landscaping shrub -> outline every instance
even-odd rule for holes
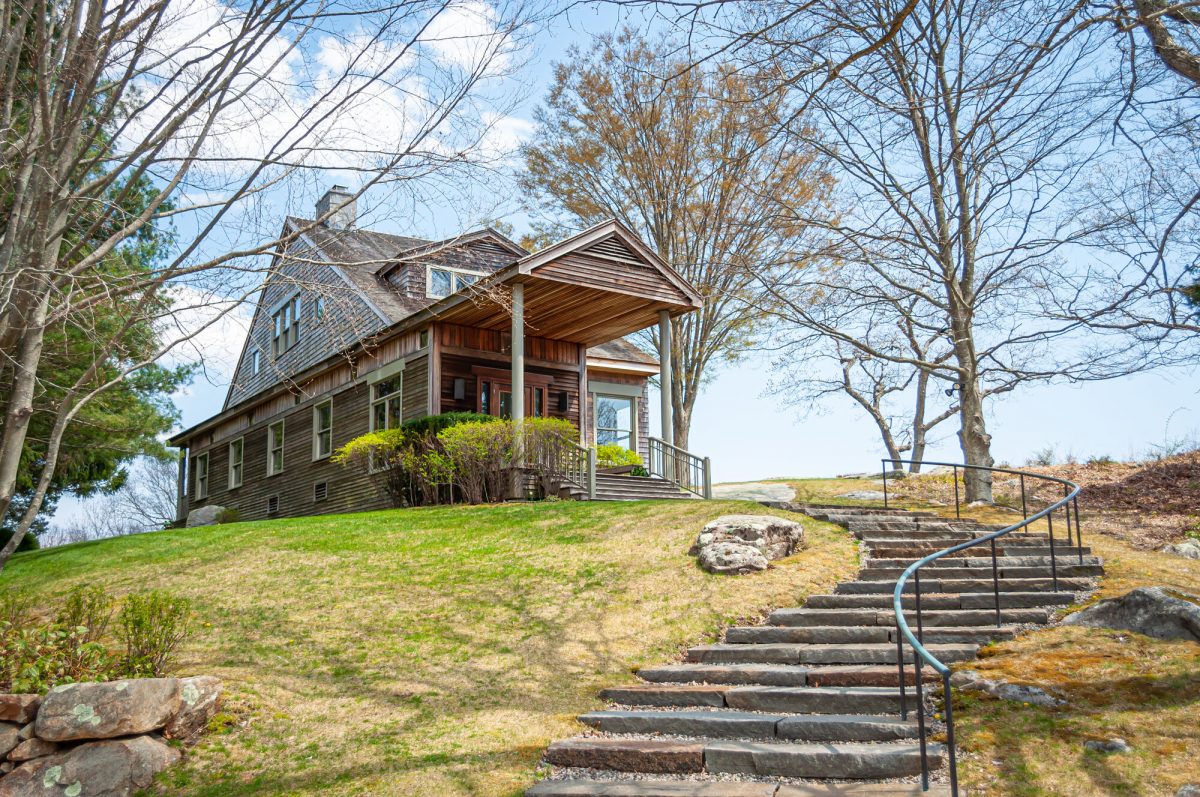
[[[436,435],[446,428],[462,423],[484,423],[495,422],[500,420],[494,416],[472,412],[449,412],[436,415],[432,415],[416,418],[404,423],[401,427],[404,431],[415,434]]]
[[[643,461],[639,454],[615,443],[600,445],[596,447],[597,463],[599,467],[620,467],[630,465],[642,465]]]
[[[126,599],[119,615],[118,634],[125,644],[125,655],[122,663],[124,671],[131,677],[161,677],[168,672],[178,648],[189,634],[192,613],[190,601],[155,590],[130,595]]]
[[[31,599],[12,591],[0,594],[0,692],[42,693],[60,684],[84,681],[100,681],[118,678],[162,676],[169,670],[173,655],[188,635],[190,612],[187,602],[162,593],[145,593],[128,596],[121,610],[117,636],[124,644],[124,652],[115,651],[105,644],[113,613],[114,600],[99,586],[80,586],[73,589],[51,622],[39,621],[31,610]]]
[[[482,503],[487,500],[498,501],[504,497],[513,460],[514,426],[511,422],[467,422],[448,427],[438,434],[437,439],[443,449],[453,482],[462,492],[466,501],[473,504]]]

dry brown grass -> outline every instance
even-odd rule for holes
[[[203,626],[186,651],[183,671],[221,675],[228,683],[230,733],[209,735],[161,791],[175,795],[517,795],[533,781],[540,753],[548,742],[580,731],[575,715],[599,707],[598,689],[631,678],[638,666],[666,661],[732,622],[757,619],[774,605],[793,605],[855,573],[855,548],[845,531],[804,518],[810,547],[762,574],[724,579],[701,572],[686,551],[700,525],[720,513],[758,511],[757,505],[734,502],[646,502],[619,504],[564,503],[424,509],[243,524],[141,535],[17,556],[0,578],[0,585],[36,591],[46,603],[78,581],[100,582],[116,592],[151,586],[188,596],[196,602]]]

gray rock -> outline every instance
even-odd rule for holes
[[[1160,550],[1160,552],[1174,555],[1193,560],[1200,560],[1200,541],[1189,539],[1180,543],[1167,545]]]
[[[861,490],[859,491],[854,491],[838,495],[838,498],[853,500],[876,501],[883,501],[886,495],[881,491]]]
[[[208,724],[219,708],[221,696],[221,680],[212,676],[194,676],[180,679],[181,708],[177,714],[168,722],[163,731],[165,738],[194,742],[204,731]]]
[[[186,522],[187,527],[196,527],[201,526],[214,525],[218,523],[219,519],[226,510],[225,507],[217,505],[205,505],[189,512]]]
[[[1185,784],[1178,789],[1173,797],[1200,797],[1200,784]]]
[[[9,723],[0,723],[0,759],[2,759],[21,741],[20,736],[20,726]]]
[[[1200,642],[1200,597],[1163,587],[1137,588],[1118,598],[1104,600],[1064,619],[1063,624],[1127,630],[1162,639],[1181,639]]]
[[[36,738],[31,738],[16,745],[8,754],[9,759],[16,762],[22,762],[50,755],[57,751],[58,747],[55,743]]]
[[[1085,742],[1084,747],[1089,750],[1096,752],[1105,754],[1124,753],[1130,752],[1132,748],[1124,739],[1117,738],[1101,741],[1092,740]]]
[[[0,694],[0,721],[23,723],[32,721],[36,714],[42,698],[35,694]]]
[[[80,745],[64,753],[28,762],[0,780],[0,797],[130,797],[137,791],[151,786],[155,775],[180,759],[180,753],[155,737],[139,736],[135,738],[92,742]]]
[[[769,561],[758,548],[747,543],[717,542],[705,546],[700,549],[698,560],[701,567],[708,572],[716,574],[739,575],[767,569]]]
[[[34,734],[34,722],[29,722],[20,728],[18,734],[18,738],[22,741],[33,738]]]
[[[179,713],[182,705],[180,680],[173,678],[160,679],[137,679],[98,683],[78,683],[56,687],[47,694],[38,713],[35,726],[36,736],[51,741],[66,741],[88,739],[102,739],[146,733],[160,729]]]
[[[967,691],[982,692],[998,699],[1047,707],[1054,707],[1065,705],[1066,701],[1055,697],[1039,687],[1015,684],[1002,681],[986,679],[973,670],[964,670],[953,673],[951,677],[952,686]]]
[[[706,546],[724,542],[754,545],[768,560],[784,558],[802,547],[804,536],[803,527],[796,521],[772,515],[724,515],[710,522],[701,531],[689,553],[696,555]]]

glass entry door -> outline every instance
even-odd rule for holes
[[[495,380],[481,379],[479,383],[479,412],[507,419],[512,418],[512,390],[511,383],[500,382]],[[539,386],[525,386],[525,413],[527,417],[545,417],[545,408],[546,388]]]

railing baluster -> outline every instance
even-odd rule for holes
[[[916,709],[918,726],[921,766],[921,773],[922,789],[926,792],[929,788],[929,773],[927,753],[927,744],[924,713],[923,684],[923,678],[921,670],[921,657],[918,651],[914,649],[915,684],[916,692]]]
[[[1057,572],[1055,548],[1055,540],[1053,530],[1053,511],[1046,514],[1048,528],[1053,591],[1058,592]]]
[[[1025,481],[1025,474],[1020,474],[1020,484],[1022,508],[1022,514],[1023,518],[1027,518],[1029,514],[1028,512],[1027,505]]]
[[[881,465],[881,470],[884,500],[884,510],[888,509],[888,490],[887,477],[888,473],[887,468],[888,463],[885,459]]]
[[[899,683],[901,714],[901,720],[907,720],[907,705],[905,677],[905,668],[903,650],[903,636],[900,629],[899,621],[897,619],[896,630],[896,641]]]
[[[918,631],[918,640],[923,645],[923,627],[921,605],[921,597],[920,570],[918,569],[914,572],[915,588],[915,608],[917,617]]]
[[[949,770],[951,793],[952,797],[958,797],[957,761],[955,745],[952,706],[952,697],[950,681],[950,671],[942,673],[944,696],[944,711],[947,730],[947,750],[949,758]]]
[[[1078,546],[1078,561],[1081,566],[1083,563],[1083,559],[1081,527],[1077,496],[1077,492],[1073,499],[1076,529],[1076,533]]]
[[[1000,593],[998,581],[997,551],[995,537],[991,541],[991,549],[993,580],[995,604],[996,624],[998,628],[1002,626],[1002,618],[1000,598]]]
[[[958,469],[956,464],[953,470],[953,476],[955,499],[955,508],[956,518],[961,518],[960,509],[959,487],[958,480]]]

